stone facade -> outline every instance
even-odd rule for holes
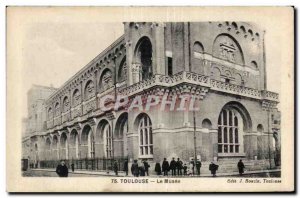
[[[130,23],[125,22],[124,27],[124,34],[46,99],[41,119],[36,124],[36,133],[30,135],[29,144],[34,146],[38,161],[49,160],[91,158],[110,158],[127,157],[131,159],[148,159],[150,163],[160,162],[165,158],[179,157],[186,162],[196,155],[205,163],[214,160],[223,161],[230,160],[235,163],[238,158],[243,158],[251,164],[258,164],[259,169],[265,166],[265,159],[274,158],[274,151],[280,152],[280,114],[276,107],[279,102],[279,97],[277,93],[267,91],[264,43],[264,33],[252,24],[240,22],[208,22],[152,23],[148,22]],[[166,110],[162,111],[160,107],[152,107],[147,111],[142,111],[137,108],[131,109],[125,105],[119,108],[106,111],[101,110],[101,99],[111,94],[113,98],[117,95],[128,96],[131,104],[136,96],[142,96],[143,102],[150,95],[158,95],[162,99],[167,92],[171,97],[197,95],[195,103],[200,109],[196,111],[174,111]],[[114,99],[105,101],[105,106],[114,105]],[[175,101],[175,109],[180,108],[180,103]],[[46,128],[41,127],[45,122]],[[170,108],[170,102],[166,106]]]

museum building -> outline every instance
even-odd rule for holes
[[[23,138],[23,157],[42,168],[42,164],[47,161],[91,159],[128,159],[130,164],[134,159],[142,160],[147,159],[153,169],[156,162],[162,162],[163,158],[170,160],[174,157],[187,162],[196,157],[202,161],[204,168],[212,161],[217,161],[220,165],[220,171],[229,171],[236,166],[237,160],[242,159],[252,169],[264,169],[274,165],[274,158],[280,155],[280,113],[277,108],[279,101],[279,94],[267,90],[264,32],[254,24],[241,22],[169,22],[165,23],[143,22],[124,22],[124,34],[68,80],[58,90],[52,87],[34,86],[28,93],[28,115],[25,134]],[[168,101],[164,110],[157,106],[153,106],[148,110],[137,108],[130,109],[128,105],[102,110],[102,106],[114,106],[116,96],[129,97],[129,104],[139,95],[145,105],[148,95],[155,95],[161,98],[168,93]],[[197,96],[195,101],[198,111],[191,110],[170,111],[171,101],[174,96]],[[175,107],[181,106],[179,101],[174,102]],[[100,101],[109,95],[110,100]]]

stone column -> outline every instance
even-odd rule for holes
[[[211,146],[209,150],[210,150],[210,155],[208,159],[210,159],[210,161],[212,161],[216,159],[217,159],[218,155],[218,130],[216,129],[210,129],[209,133],[210,143]]]

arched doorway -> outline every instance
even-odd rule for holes
[[[99,143],[99,152],[101,153],[100,155],[107,158],[112,158],[114,153],[113,148],[113,143],[112,130],[110,125],[107,120],[104,120],[100,121],[97,127],[97,140]]]
[[[58,139],[57,135],[54,135],[53,137],[52,150],[53,154],[53,158],[54,160],[58,160],[59,159],[58,144]]]
[[[230,156],[231,155],[240,154],[244,153],[244,141],[243,137],[245,132],[250,131],[252,127],[251,120],[250,116],[246,109],[240,104],[235,102],[233,102],[225,105],[222,109],[219,115],[218,122],[218,153],[221,154]]]
[[[153,75],[152,60],[152,45],[150,39],[147,37],[142,37],[138,42],[136,46],[135,55],[135,63],[139,65],[140,65],[140,75],[139,80],[141,81],[148,78]]]
[[[127,138],[128,126],[128,113],[124,113],[120,115],[116,123],[116,126],[114,136],[114,147],[115,151],[114,152],[115,156],[120,157],[126,157],[128,154]]]
[[[45,146],[45,160],[50,160],[51,158],[51,141],[49,137],[46,139]]]
[[[81,138],[81,150],[80,157],[83,158],[93,158],[94,156],[94,138],[93,134],[92,129],[89,125],[87,125],[83,128]]]
[[[74,129],[73,129],[70,134],[70,148],[69,146],[70,153],[70,157],[73,158],[77,159],[79,156],[79,145],[78,132]]]
[[[68,141],[66,133],[62,133],[61,135],[60,142],[60,159],[68,159]]]

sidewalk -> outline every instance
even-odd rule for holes
[[[76,174],[87,175],[94,175],[111,177],[125,177],[125,172],[121,171],[118,172],[118,176],[116,176],[114,172],[110,170],[108,174],[106,171],[93,171],[79,170],[75,170],[75,172],[69,172],[70,175],[74,175],[75,176]],[[255,174],[267,174],[281,172],[281,169],[276,169],[272,170],[266,170],[248,171],[243,174],[243,176],[245,176]],[[234,172],[230,173],[217,173],[217,177],[229,177],[240,176],[238,172]],[[184,177],[212,177],[212,175],[207,173],[204,173],[199,176],[196,175],[192,176],[180,176],[182,177],[174,176],[179,178]],[[55,172],[55,169],[31,169],[31,171],[38,171]],[[151,175],[146,177],[166,177],[161,175],[159,176],[155,175]],[[129,171],[129,175],[126,177],[133,177]],[[167,177],[172,177],[169,173],[169,176]]]

